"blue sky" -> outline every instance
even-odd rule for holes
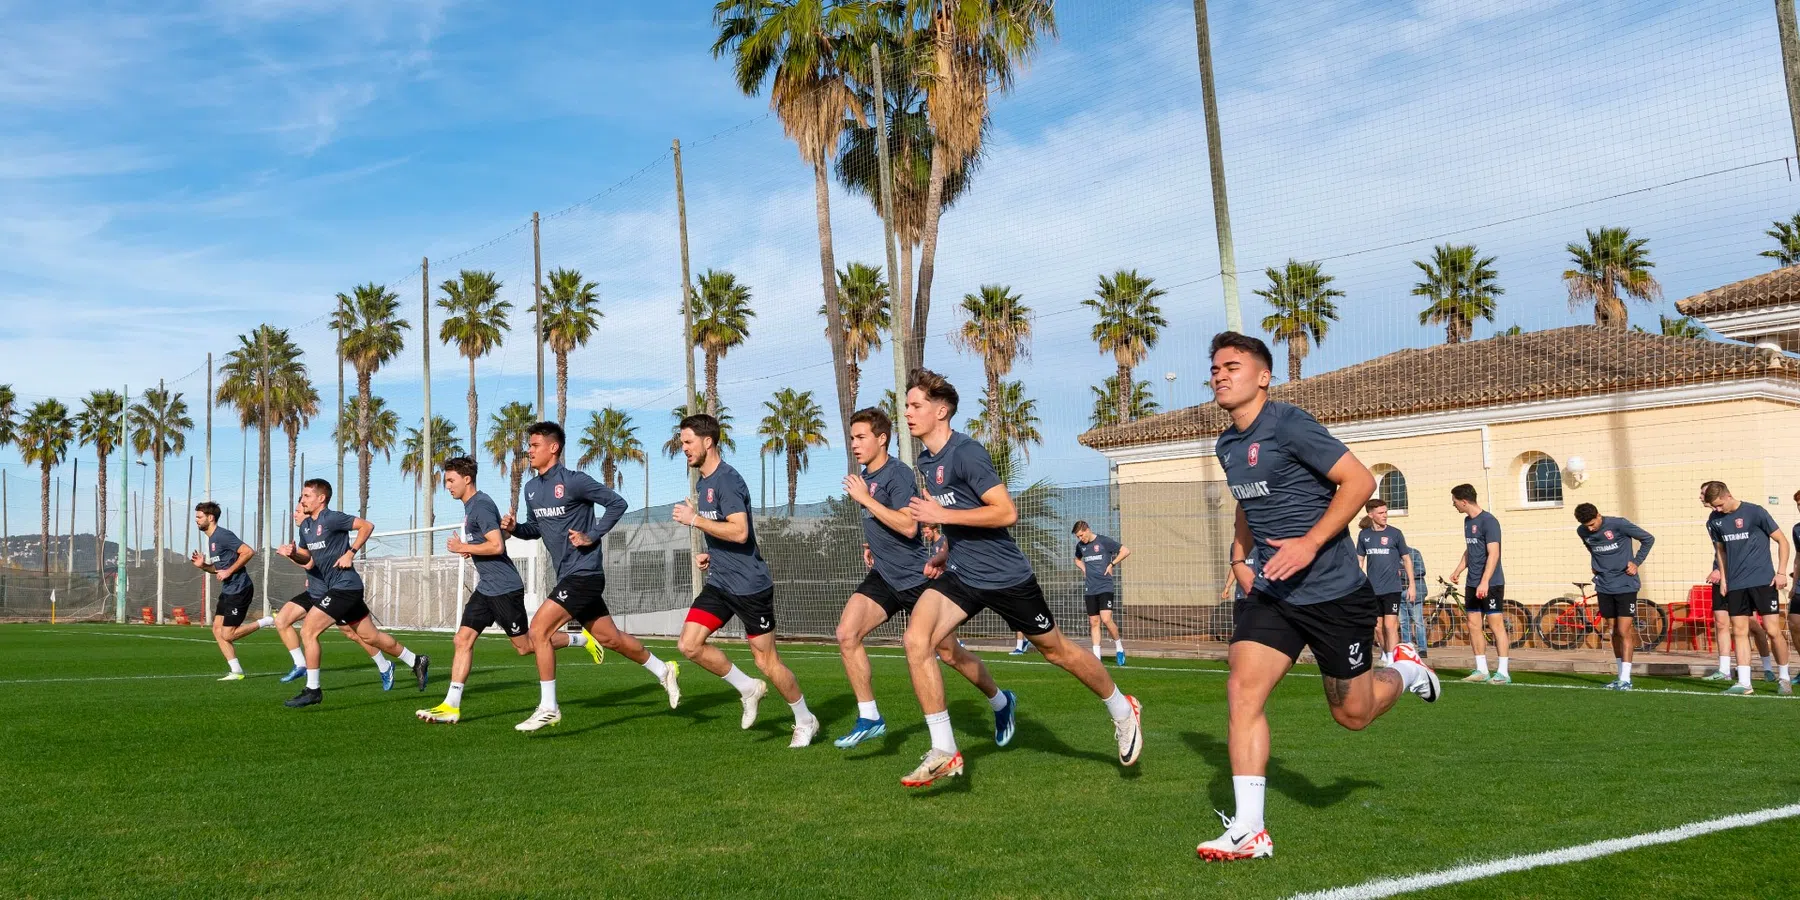
[[[530,295],[529,212],[564,213],[545,222],[545,268],[576,265],[600,284],[607,317],[600,338],[572,361],[574,420],[610,402],[631,410],[648,444],[660,443],[681,379],[669,140],[684,139],[695,268],[728,267],[754,286],[759,314],[751,340],[724,363],[725,398],[743,423],[775,387],[830,389],[820,323],[811,179],[760,98],[739,95],[724,63],[710,58],[710,3],[223,2],[138,5],[0,3],[0,196],[0,299],[10,326],[0,333],[0,374],[26,401],[167,379],[197,402],[205,357],[262,321],[293,328],[330,395],[329,340],[317,323],[334,293],[373,279],[417,303],[419,257],[432,257],[434,284],[462,266],[497,270],[520,308]],[[1668,300],[1765,270],[1760,231],[1800,206],[1785,158],[1793,155],[1772,16],[1765,4],[1306,0],[1271,16],[1266,5],[1215,1],[1213,29],[1246,320],[1256,323],[1261,269],[1289,257],[1323,260],[1347,294],[1343,320],[1306,363],[1311,372],[1442,338],[1417,324],[1411,263],[1439,240],[1473,241],[1497,257],[1507,294],[1496,327],[1575,324],[1557,279],[1582,228],[1622,223],[1649,237]],[[1189,4],[1093,0],[1061,5],[1061,33],[997,103],[987,156],[970,195],[946,217],[928,359],[972,387],[980,366],[945,342],[958,297],[986,282],[1008,282],[1038,311],[1033,356],[1017,370],[1040,405],[1047,443],[1033,452],[1032,473],[1074,483],[1104,480],[1102,458],[1078,446],[1094,384],[1112,371],[1087,338],[1090,315],[1078,305],[1101,272],[1132,267],[1158,278],[1171,327],[1142,369],[1166,404],[1204,402],[1203,342],[1223,323]],[[479,364],[482,415],[532,392],[530,347],[518,342]],[[881,261],[878,226],[864,199],[833,191],[838,260]],[[449,347],[434,346],[434,410],[461,423],[467,372]],[[407,419],[418,416],[417,344],[375,386]],[[5,451],[12,529],[35,523],[34,476]],[[412,498],[389,467],[378,465],[376,513],[382,527],[403,526]],[[218,417],[214,487],[236,500],[238,436]],[[803,499],[831,491],[839,457],[821,450],[802,484]],[[650,468],[654,502],[674,496],[681,471],[658,457]],[[304,437],[310,470],[331,451],[327,427]],[[892,370],[880,353],[864,367],[871,383]],[[739,461],[755,486],[754,454]]]

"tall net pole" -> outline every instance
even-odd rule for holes
[[[696,378],[693,345],[694,324],[688,234],[680,141],[675,139],[672,145],[678,218],[682,284],[681,289],[683,324],[682,344],[685,363],[685,384],[688,396],[686,406],[689,416],[698,413]],[[701,586],[702,578],[697,558],[702,549],[701,533],[696,529],[690,528],[690,582],[691,596],[698,596]],[[697,470],[688,466],[688,503],[697,505]]]
[[[430,350],[431,345],[429,259],[423,256],[421,264],[421,346],[423,374],[422,404],[423,408],[422,453],[419,478],[414,490],[423,494],[423,520],[427,528],[434,523],[433,508],[436,483],[433,446],[433,419],[431,407],[431,383]],[[425,551],[422,572],[422,593],[425,608],[432,608],[434,604],[434,587],[431,575],[431,565],[433,553],[432,534],[428,529],[424,535]],[[470,446],[474,447],[474,435],[470,434]]]
[[[534,210],[532,219],[534,282],[534,335],[536,370],[536,407],[539,420],[548,419],[546,407],[542,278],[541,263],[540,214]],[[471,436],[471,447],[475,438]]]
[[[1206,0],[1194,0],[1196,40],[1198,51],[1215,223],[1218,245],[1221,278],[1228,329],[1242,333],[1243,325],[1238,290],[1235,256],[1226,191],[1224,168],[1207,12]],[[1128,394],[1132,386],[1121,384],[1117,389]]]
[[[896,413],[903,414],[906,396],[909,365],[906,350],[911,333],[911,309],[907,298],[898,298],[894,290],[900,284],[895,235],[893,224],[893,188],[882,58],[878,43],[872,50],[876,116],[877,148],[884,243],[886,253],[892,323],[890,334],[895,383],[895,393],[900,408]],[[910,467],[914,462],[913,438],[903,421],[895,422],[896,450],[900,459]]]

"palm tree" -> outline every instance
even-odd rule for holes
[[[306,391],[312,390],[305,365],[301,360],[302,352],[292,341],[287,330],[263,324],[248,334],[238,336],[239,346],[228,354],[220,368],[222,377],[213,399],[215,405],[232,407],[238,412],[240,424],[246,428],[255,427],[259,438],[255,545],[264,544],[265,500],[273,476],[271,446],[272,428],[283,426],[284,402],[303,400]]]
[[[1761,251],[1758,255],[1776,260],[1779,268],[1800,264],[1800,211],[1788,221],[1775,221],[1765,235],[1776,240],[1778,247],[1774,249]]]
[[[524,472],[528,461],[525,448],[529,437],[529,429],[539,420],[531,404],[515,401],[504,405],[491,417],[489,437],[482,446],[497,466],[509,473],[510,489],[510,510],[518,509],[518,498]]]
[[[705,411],[716,416],[719,408],[717,382],[719,361],[733,348],[742,344],[749,336],[749,319],[756,315],[749,305],[751,294],[748,286],[740,284],[732,273],[710,269],[700,275],[693,297],[693,344],[705,352]]]
[[[78,439],[81,444],[94,446],[98,460],[96,526],[96,565],[100,574],[104,575],[105,541],[106,536],[109,468],[108,461],[111,454],[119,448],[122,438],[124,399],[118,392],[107,390],[95,390],[83,400],[83,409],[75,418]]]
[[[460,440],[455,434],[455,424],[444,417],[433,415],[431,427],[431,465],[428,472],[424,464],[424,436],[422,427],[409,427],[402,443],[403,454],[400,464],[401,474],[413,476],[417,485],[423,490],[432,490],[447,460],[465,455],[465,450]]]
[[[1132,371],[1156,344],[1162,328],[1168,325],[1155,301],[1167,292],[1154,286],[1154,279],[1140,276],[1136,270],[1120,269],[1111,276],[1101,275],[1095,295],[1082,301],[1082,305],[1094,310],[1099,317],[1090,334],[1102,354],[1112,353],[1117,367],[1116,379],[1123,384],[1133,384]],[[1129,397],[1119,397],[1118,416],[1121,422],[1130,421]]]
[[[1431,261],[1415,260],[1414,264],[1423,272],[1424,280],[1416,283],[1411,293],[1428,299],[1429,305],[1419,315],[1420,324],[1443,324],[1447,342],[1453,344],[1469,340],[1475,319],[1495,320],[1496,298],[1505,292],[1498,284],[1492,256],[1477,258],[1474,245],[1437,245]]]
[[[1260,324],[1276,341],[1286,341],[1289,382],[1301,379],[1302,363],[1312,346],[1321,343],[1331,324],[1339,318],[1333,298],[1344,297],[1343,291],[1329,287],[1335,276],[1322,274],[1320,263],[1290,259],[1282,269],[1266,268],[1269,287],[1253,292],[1265,299],[1274,310]]]
[[[542,314],[544,338],[555,356],[556,366],[557,422],[567,422],[568,357],[574,349],[585,345],[592,337],[604,313],[600,310],[597,283],[586,281],[578,270],[560,268],[549,272]]]
[[[19,447],[22,462],[39,465],[41,474],[41,556],[42,574],[49,575],[50,545],[50,499],[51,469],[63,462],[75,437],[75,422],[70,418],[68,409],[60,400],[46,399],[34,404],[17,427],[14,438]],[[158,495],[160,499],[160,463],[158,473]],[[158,547],[160,553],[160,515]]]
[[[1517,336],[1524,333],[1522,326],[1516,323],[1504,329],[1496,332],[1496,336],[1504,337],[1505,336]]]
[[[838,293],[842,308],[840,321],[846,358],[844,364],[847,374],[847,388],[852,408],[856,407],[860,388],[861,366],[873,350],[882,347],[882,331],[891,328],[891,309],[889,301],[889,286],[883,277],[881,267],[852,261],[846,268],[838,272]],[[827,312],[822,306],[821,314]]]
[[[352,442],[358,449],[359,517],[367,518],[371,456],[372,410],[369,403],[372,393],[372,377],[377,370],[398,355],[404,347],[404,333],[410,326],[406,320],[398,317],[399,297],[384,286],[371,283],[355,287],[351,295],[338,294],[339,305],[332,319],[332,326],[342,335],[339,346],[340,354],[352,364],[357,377],[356,441]]]
[[[1102,386],[1089,386],[1094,398],[1094,404],[1090,417],[1090,427],[1094,428],[1120,423],[1117,390],[1119,382],[1117,375],[1106,377]],[[1149,382],[1144,380],[1138,380],[1132,383],[1131,395],[1127,398],[1128,421],[1158,413],[1161,407],[1153,397]]]
[[[455,344],[460,354],[468,360],[469,384],[467,397],[469,433],[476,434],[479,419],[476,380],[476,361],[500,346],[505,332],[511,328],[508,319],[513,304],[497,297],[502,284],[493,272],[466,270],[460,271],[458,279],[445,281],[439,286],[444,295],[436,304],[449,314],[440,325],[439,339],[447,344]]]
[[[1043,443],[1035,399],[1025,398],[1023,382],[1009,381],[1003,384],[997,394],[997,405],[986,398],[982,399],[978,416],[967,421],[965,426],[970,434],[988,434],[987,444],[991,457],[1008,457],[1015,449],[1029,461],[1030,446]]]
[[[1017,359],[1030,357],[1031,309],[1006,285],[990,284],[981,286],[978,293],[964,294],[961,307],[966,317],[961,329],[951,335],[953,343],[965,350],[980,356],[983,362],[985,381],[984,406],[995,406],[1001,402],[1002,378],[1009,373]],[[999,434],[987,434],[990,443],[1000,441]]]
[[[592,413],[590,420],[580,439],[583,452],[579,460],[579,466],[586,467],[599,462],[603,477],[603,484],[616,490],[623,485],[623,475],[617,470],[620,464],[628,462],[647,463],[646,455],[628,414],[609,405],[600,412]]]
[[[1591,229],[1586,232],[1587,244],[1569,243],[1567,249],[1575,266],[1563,273],[1572,310],[1590,302],[1593,306],[1596,326],[1625,330],[1628,324],[1628,312],[1624,302],[1626,297],[1649,303],[1662,297],[1662,286],[1648,271],[1654,267],[1647,254],[1647,239],[1631,237],[1628,228],[1603,227],[1597,231]]]
[[[689,413],[689,406],[677,406],[671,410],[671,436],[662,447],[665,458],[673,459],[681,455],[682,451],[680,441],[680,423]],[[735,442],[731,434],[731,427],[733,419],[728,407],[721,404],[713,415],[718,421],[720,428],[719,446],[726,451],[735,451]],[[694,397],[694,406],[704,409],[704,404]]]
[[[194,424],[181,393],[159,388],[145,391],[140,401],[131,407],[128,413],[133,449],[137,455],[149,454],[153,460],[155,501],[151,508],[155,510],[153,527],[155,558],[161,560],[164,546],[163,509],[165,461],[169,456],[182,454],[185,447],[185,434]]]
[[[371,458],[377,453],[381,454],[384,462],[391,460],[391,453],[397,444],[399,425],[397,413],[387,407],[383,398],[371,395],[367,404],[370,424],[367,434],[368,440],[360,444],[357,439],[359,404],[356,400],[347,401],[339,420],[350,433],[344,434],[334,428],[333,439],[360,453],[366,451]]]
[[[17,411],[16,407],[17,401],[16,394],[11,384],[0,384],[0,448],[13,442]]]
[[[1670,316],[1662,313],[1659,317],[1659,333],[1664,336],[1703,339],[1706,333],[1706,327],[1692,317],[1682,316]],[[1632,330],[1639,333],[1650,333],[1640,325],[1633,325]]]
[[[822,412],[810,391],[798,392],[791,388],[783,388],[775,392],[771,401],[765,401],[764,406],[768,412],[762,420],[757,433],[766,439],[761,448],[762,452],[784,455],[787,465],[788,517],[794,516],[798,476],[809,467],[809,449],[814,446],[828,446]]]
[[[287,438],[289,498],[296,496],[295,474],[297,463],[299,437],[321,410],[319,395],[302,366],[297,378],[282,380],[276,390],[275,414]],[[286,529],[291,540],[294,526],[290,517]]]

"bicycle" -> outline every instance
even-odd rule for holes
[[[1591,646],[1603,646],[1611,638],[1596,606],[1588,602],[1597,598],[1597,593],[1591,594],[1587,591],[1592,582],[1573,582],[1580,597],[1563,596],[1546,603],[1537,614],[1536,626],[1540,637],[1551,649],[1566,650],[1589,644],[1590,635],[1596,638]],[[1641,599],[1636,601],[1635,616],[1638,640],[1637,650],[1647,652],[1656,649],[1666,637],[1669,625],[1669,614],[1652,601]]]
[[[1443,589],[1436,598],[1426,598],[1424,614],[1429,649],[1437,649],[1456,641],[1470,644],[1467,623],[1467,613],[1462,594],[1454,585],[1440,576],[1436,579]],[[1501,615],[1505,616],[1511,646],[1525,646],[1532,636],[1532,620],[1528,610],[1518,601],[1507,600],[1502,602]]]

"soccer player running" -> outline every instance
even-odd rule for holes
[[[326,591],[302,620],[300,636],[306,665],[304,690],[285,704],[293,709],[322,703],[320,675],[322,653],[318,638],[328,628],[334,625],[356,634],[365,645],[407,663],[415,675],[418,690],[423,691],[428,679],[429,656],[414,653],[374,625],[363,595],[364,584],[354,567],[355,557],[371,536],[374,526],[364,519],[328,508],[333,492],[330,482],[323,479],[305,480],[299,503],[308,517],[299,525],[303,545],[283,547],[284,554],[299,565],[319,567]],[[379,656],[375,659],[383,674],[384,689],[391,687],[392,661]]]
[[[921,527],[908,512],[908,504],[918,495],[915,471],[887,452],[893,425],[886,411],[872,406],[854,413],[849,423],[852,454],[863,467],[861,474],[846,476],[843,482],[849,498],[863,507],[864,561],[870,570],[844,607],[836,633],[847,676],[857,701],[858,716],[850,732],[834,742],[837,747],[846,749],[885,733],[885,723],[874,696],[870,663],[863,642],[868,634],[899,612],[913,610],[928,581],[925,570],[933,552],[920,538]],[[936,648],[937,657],[979,688],[996,714],[995,735],[998,745],[1006,745],[1013,735],[1012,693],[998,689],[982,660],[948,636]]]
[[[1095,533],[1085,520],[1078,520],[1071,529],[1077,541],[1075,552],[1075,567],[1084,574],[1084,602],[1089,622],[1092,651],[1096,658],[1101,658],[1101,625],[1105,626],[1113,638],[1116,666],[1126,665],[1126,655],[1114,616],[1116,603],[1115,567],[1129,556],[1132,551],[1111,537]]]
[[[1388,503],[1376,497],[1365,504],[1368,525],[1358,533],[1357,548],[1372,590],[1375,594],[1380,611],[1378,639],[1383,651],[1383,663],[1392,665],[1394,652],[1400,641],[1400,615],[1402,603],[1414,602],[1417,586],[1414,581],[1409,548],[1402,530],[1390,525]]]
[[[1391,667],[1374,671],[1369,645],[1380,607],[1360,567],[1348,527],[1374,489],[1374,478],[1361,462],[1306,411],[1268,398],[1272,359],[1263,341],[1230,331],[1213,338],[1211,373],[1216,402],[1233,420],[1216,442],[1216,453],[1237,503],[1231,558],[1234,577],[1248,596],[1237,604],[1235,631],[1229,649],[1228,744],[1236,805],[1235,816],[1224,816],[1225,833],[1195,848],[1202,859],[1224,861],[1273,856],[1273,843],[1264,823],[1264,791],[1271,736],[1265,709],[1267,699],[1306,646],[1313,650],[1333,719],[1350,730],[1362,730],[1393,706],[1403,691],[1411,691],[1430,703],[1438,698],[1439,682],[1410,645],[1396,645]]]
[[[531,716],[514,727],[520,732],[533,732],[561,721],[555,678],[555,650],[569,639],[557,637],[569,621],[576,620],[595,641],[645,668],[665,688],[671,709],[679,704],[678,665],[660,660],[635,637],[616,628],[604,598],[605,579],[601,541],[628,510],[628,503],[616,492],[582,472],[566,468],[560,463],[566,436],[559,423],[543,421],[528,428],[527,458],[535,476],[524,487],[529,519],[519,522],[511,512],[500,519],[500,529],[522,539],[542,539],[556,570],[559,581],[532,618],[529,631],[540,682],[540,703]],[[594,506],[604,507],[604,512],[596,518]]]
[[[234,647],[235,642],[261,628],[274,626],[274,617],[262,617],[247,625],[243,623],[254,596],[254,586],[245,567],[255,552],[231,531],[218,525],[221,508],[210,500],[195,506],[195,524],[207,539],[206,551],[195,550],[189,560],[198,569],[217,576],[221,584],[221,595],[214,608],[212,633],[228,665],[229,672],[218,681],[242,681],[245,676]]]
[[[291,656],[293,668],[278,680],[284,684],[300,678],[306,674],[305,658],[297,628],[317,602],[326,596],[325,582],[318,564],[301,564],[306,577],[306,589],[284,603],[274,617],[274,627]],[[356,630],[347,626],[340,626],[340,631],[369,655],[381,678],[383,690],[391,690],[393,682],[393,667],[383,654],[363,640]],[[293,522],[298,530],[309,519],[303,508],[298,504],[293,513]],[[295,544],[287,544],[276,550],[277,555],[293,560]]]
[[[697,507],[684,500],[674,506],[672,516],[677,523],[701,530],[707,550],[696,557],[696,563],[705,573],[705,585],[690,607],[679,641],[681,653],[725,681],[739,692],[742,705],[741,729],[753,727],[761,699],[767,694],[768,683],[744,674],[721,650],[709,643],[710,636],[735,616],[741,619],[756,665],[788,703],[795,719],[790,748],[807,747],[822,728],[819,719],[811,713],[795,677],[779,656],[775,641],[774,584],[757,546],[747,484],[735,468],[721,459],[718,446],[720,434],[718,419],[704,413],[684,417],[679,426],[679,440],[688,465],[698,471]]]
[[[933,574],[913,611],[904,639],[912,681],[930,733],[931,745],[918,767],[900,780],[905,787],[921,787],[963,771],[964,761],[954,741],[936,649],[966,620],[989,608],[1027,637],[1048,661],[1068,671],[1102,699],[1113,722],[1120,763],[1129,767],[1138,760],[1142,744],[1140,703],[1120,690],[1098,660],[1081,650],[1058,629],[1028,560],[1007,531],[1020,515],[987,450],[967,435],[953,431],[950,424],[960,402],[956,389],[939,373],[916,368],[909,375],[904,414],[911,434],[923,444],[916,462],[930,498],[913,498],[908,508],[914,521],[940,526],[948,545],[931,558],[928,574]],[[1016,701],[1008,691],[1006,717],[1016,717]]]
[[[1780,625],[1779,589],[1784,588],[1792,550],[1787,534],[1781,530],[1764,507],[1736,499],[1722,481],[1706,481],[1701,488],[1704,501],[1714,510],[1706,522],[1721,572],[1720,587],[1730,614],[1734,642],[1738,652],[1737,678],[1726,694],[1750,694],[1753,690],[1750,683],[1750,625],[1753,616],[1762,615],[1779,671],[1778,693],[1792,695],[1787,637]],[[1779,547],[1779,562],[1771,567],[1770,539]]]
[[[1632,662],[1636,645],[1635,620],[1637,594],[1641,587],[1638,571],[1656,541],[1651,534],[1623,517],[1602,516],[1594,504],[1582,502],[1573,512],[1579,524],[1577,534],[1589,552],[1600,613],[1611,639],[1618,667],[1618,677],[1606,687],[1611,690],[1632,690]]]
[[[1469,575],[1464,596],[1475,669],[1461,681],[1473,683],[1509,684],[1508,656],[1510,641],[1503,612],[1504,576],[1501,560],[1501,528],[1496,518],[1479,505],[1475,488],[1465,482],[1452,488],[1453,506],[1465,516],[1464,529],[1465,551],[1450,579],[1454,582],[1466,569]],[[1490,677],[1486,656],[1486,640],[1483,631],[1484,618],[1495,639],[1498,666]]]
[[[479,634],[491,625],[499,624],[520,656],[534,653],[524,601],[524,585],[507,553],[501,516],[492,498],[475,487],[477,464],[470,457],[458,457],[445,461],[443,483],[452,497],[464,503],[464,519],[461,531],[448,537],[447,550],[473,561],[478,581],[465,606],[454,640],[454,654],[449,688],[444,701],[434,708],[417,710],[416,715],[421,721],[451,725],[459,721],[461,700],[472,665],[472,651]],[[554,647],[585,647],[597,665],[602,660],[599,644],[586,631],[572,636],[559,629],[551,636]]]

